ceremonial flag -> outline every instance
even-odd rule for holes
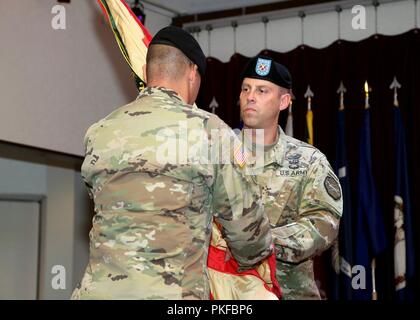
[[[211,299],[220,300],[279,300],[282,296],[282,291],[276,279],[276,258],[274,253],[266,259],[255,268],[246,271],[238,272],[238,265],[236,261],[230,254],[217,222],[213,221],[211,244],[209,248],[207,265],[208,269]]]
[[[353,291],[353,298],[359,300],[369,300],[375,297],[374,277],[372,277],[372,271],[374,271],[375,259],[386,247],[386,238],[383,219],[377,194],[372,172],[371,149],[370,118],[370,109],[365,108],[360,138],[359,170],[358,171],[358,184],[357,215],[355,237],[355,251],[354,264],[358,267],[356,271],[353,275],[354,282]]]
[[[307,143],[313,145],[313,113],[311,109],[308,109],[306,115],[306,120],[307,138]]]
[[[143,71],[143,66],[146,62],[147,49],[152,37],[147,29],[143,25],[124,0],[97,0],[108,20],[120,49],[123,55],[133,72],[137,87],[140,89],[145,86]]]
[[[408,174],[407,169],[407,156],[405,142],[405,134],[399,107],[395,105],[394,110],[394,139],[395,161],[395,190],[394,199],[395,203],[394,212],[395,239],[394,246],[395,289],[398,300],[413,300],[413,292],[412,283],[414,275],[414,254],[413,239],[411,215]]]
[[[339,179],[342,190],[343,198],[343,214],[340,223],[338,238],[332,248],[332,253],[333,263],[336,274],[332,288],[332,298],[336,300],[342,299],[351,300],[352,296],[352,288],[351,284],[352,278],[353,253],[352,238],[352,215],[353,215],[351,203],[350,190],[350,185],[348,173],[346,138],[345,133],[345,110],[341,108],[338,112],[336,150],[336,160],[334,166],[334,170]]]
[[[314,275],[321,299],[327,299],[326,289],[325,288],[327,284],[326,269],[325,262],[326,256],[324,251],[322,254],[313,257]],[[312,145],[314,144],[313,137],[313,114],[311,105],[314,94],[310,88],[309,84],[304,96],[307,100],[306,127],[305,125],[306,142]]]

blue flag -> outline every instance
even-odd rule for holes
[[[356,275],[361,277],[352,282],[358,286],[353,286],[353,298],[359,300],[368,300],[372,299],[373,284],[372,269],[372,262],[386,247],[386,238],[383,219],[377,194],[372,172],[371,147],[370,120],[370,111],[368,107],[364,112],[360,138],[359,170],[358,175],[357,214],[355,237],[355,265],[363,271],[357,274],[353,274],[353,281]]]
[[[414,254],[413,239],[411,217],[407,163],[407,159],[404,129],[401,117],[400,109],[394,106],[394,139],[395,161],[395,167],[394,220],[395,231],[394,252],[395,287],[397,300],[413,300],[413,291],[412,287],[414,274]]]
[[[332,246],[332,255],[334,267],[336,273],[332,287],[331,298],[337,300],[341,299],[348,300],[352,300],[352,288],[351,284],[352,278],[353,254],[352,235],[352,217],[353,213],[351,208],[350,185],[348,173],[346,140],[345,131],[345,109],[338,111],[336,150],[336,160],[334,166],[335,172],[339,178],[342,190],[343,198],[343,214],[340,223],[340,227],[338,237],[338,241]]]

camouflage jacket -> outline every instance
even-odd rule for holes
[[[211,224],[213,216],[222,226],[223,233],[232,253],[238,261],[241,268],[251,268],[272,252],[272,241],[269,223],[263,211],[260,189],[246,173],[241,161],[234,160],[230,147],[222,142],[237,137],[220,119],[209,113],[184,103],[176,92],[160,87],[144,89],[135,101],[118,109],[88,129],[85,139],[86,156],[82,166],[82,174],[95,206],[95,214],[90,235],[90,258],[84,277],[72,295],[72,299],[209,299],[209,287],[206,266]],[[229,163],[207,163],[203,155],[210,154],[214,157],[214,149],[229,155]],[[208,149],[216,143],[217,148]]]
[[[314,278],[312,258],[329,247],[338,234],[339,220],[342,214],[342,194],[339,181],[325,156],[315,147],[286,135],[279,126],[278,140],[272,145],[264,147],[264,173],[258,176],[258,181],[263,190],[263,201],[265,205],[265,211],[269,218],[276,250],[277,264],[277,279],[283,291],[283,299],[320,299],[319,293]]]

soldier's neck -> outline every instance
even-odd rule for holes
[[[268,128],[264,128],[263,134],[264,140],[263,144],[268,147],[276,144],[279,138],[279,134],[278,126],[272,126]],[[245,125],[244,128],[248,130],[245,130],[245,134],[247,135],[248,139],[251,139],[252,143],[260,144],[261,137],[261,133],[257,132],[256,128],[250,128]]]

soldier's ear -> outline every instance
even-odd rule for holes
[[[195,80],[198,76],[198,69],[197,65],[193,64],[189,71],[189,81],[191,82]]]
[[[283,94],[280,99],[280,111],[284,110],[289,107],[289,106],[291,102],[291,95],[288,93],[284,94]]]

